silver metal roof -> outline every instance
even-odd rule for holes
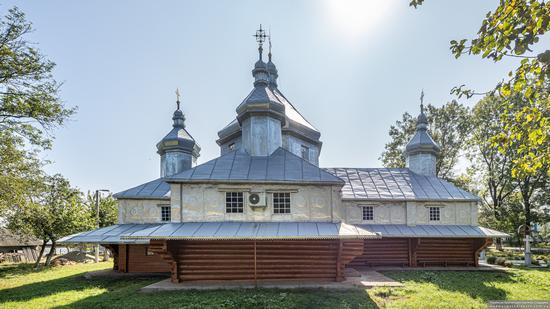
[[[148,243],[149,239],[186,239],[190,240],[225,239],[351,239],[381,238],[377,233],[369,232],[359,227],[343,223],[317,222],[190,222],[186,223],[144,224],[121,224],[68,236],[58,241],[62,243],[83,243],[124,244]]]
[[[160,224],[118,224],[106,227],[105,227],[90,231],[75,234],[62,238],[57,242],[70,244],[73,243],[90,243],[113,244],[131,244],[148,243],[148,240],[137,240],[121,239],[121,236],[127,234],[159,225]]]
[[[124,191],[115,194],[114,197],[118,199],[170,199],[170,185],[164,181],[164,178],[160,178],[146,183]]]
[[[122,236],[122,239],[201,239],[205,240],[210,239],[250,239],[351,239],[380,238],[376,233],[368,232],[359,227],[343,223],[317,222],[190,222],[188,223],[176,223],[166,224],[137,231]]]
[[[240,182],[255,183],[296,183],[305,184],[309,183],[322,184],[343,184],[343,180],[312,164],[305,160],[282,148],[279,148],[269,156],[251,156],[241,149],[230,152],[210,161],[183,172],[166,178],[167,182],[229,182],[236,183]]]
[[[343,199],[354,200],[361,200],[416,201],[479,201],[478,197],[466,191],[461,189],[446,181],[433,176],[426,176],[417,174],[407,169],[373,168],[328,168],[324,170],[344,180],[345,184],[342,190]]]
[[[313,141],[314,142],[319,142],[320,132],[308,121],[304,117],[286,97],[282,93],[278,88],[266,87],[264,92],[255,93],[253,90],[241,105],[245,103],[248,99],[274,101],[284,105],[284,113],[287,123],[283,130],[288,129]],[[236,118],[218,132],[219,139],[217,143],[241,131],[241,128]]]
[[[364,225],[356,225],[372,233],[381,233],[382,238],[389,237],[412,237],[427,238],[431,237],[440,238],[506,238],[510,236],[505,233],[482,227],[467,225],[419,225],[413,226],[385,224],[362,224]]]

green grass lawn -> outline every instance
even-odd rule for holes
[[[503,300],[550,299],[550,271],[513,269],[507,272],[432,272],[426,271],[388,272],[384,274],[406,284],[403,288],[379,288],[368,290],[338,291],[316,290],[270,290],[184,291],[144,294],[137,292],[140,288],[160,279],[86,279],[81,275],[88,271],[112,267],[110,263],[98,263],[49,268],[38,272],[33,271],[29,265],[0,265],[0,308],[73,308],[105,308],[109,307],[130,308],[255,308],[369,308],[373,307],[404,308],[459,308],[472,308],[485,307],[488,300]]]

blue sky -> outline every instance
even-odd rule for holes
[[[20,6],[36,29],[31,38],[45,55],[57,63],[55,78],[63,83],[61,96],[68,106],[78,106],[78,112],[67,125],[55,131],[56,138],[53,150],[43,153],[43,158],[54,161],[47,169],[49,173],[59,172],[69,178],[73,184],[84,190],[106,188],[116,192],[156,178],[159,174],[159,159],[154,145],[171,129],[171,116],[175,106],[175,89],[179,86],[188,130],[203,148],[198,163],[206,162],[220,154],[215,142],[218,131],[234,118],[236,107],[252,88],[251,68],[257,59],[257,46],[252,36],[260,23],[272,31],[274,61],[278,67],[280,88],[306,118],[321,131],[323,144],[320,162],[321,167],[380,167],[378,158],[388,140],[387,132],[390,125],[406,111],[417,113],[421,88],[425,90],[427,103],[441,105],[454,98],[448,93],[452,87],[464,83],[478,90],[488,90],[517,64],[518,59],[507,59],[497,64],[471,56],[455,60],[449,50],[449,40],[472,37],[477,31],[483,16],[497,5],[498,1],[455,1],[429,0],[419,9],[410,8],[407,1],[375,0],[263,1],[4,1],[0,8],[3,15],[13,5]],[[547,37],[538,46],[549,46]],[[462,102],[471,106],[475,100]]]

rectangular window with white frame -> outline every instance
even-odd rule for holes
[[[362,206],[362,220],[365,221],[373,221],[374,219],[374,206]]]
[[[274,192],[273,195],[273,210],[274,214],[290,214],[291,212],[291,202],[290,193],[288,192]]]
[[[243,213],[244,211],[244,196],[243,192],[226,192],[226,213]]]
[[[432,221],[440,221],[440,207],[429,207],[429,220]]]
[[[161,206],[161,221],[164,222],[170,222],[171,220],[171,206],[169,205],[164,205],[166,206]]]

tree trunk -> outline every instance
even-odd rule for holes
[[[45,263],[45,266],[49,266],[52,258],[55,253],[56,245],[56,241],[52,239],[52,244]]]
[[[43,239],[43,243],[41,248],[37,259],[34,266],[35,269],[39,269],[41,259],[42,259],[48,239]]]
[[[104,256],[103,261],[105,262],[109,261],[109,250],[108,248],[104,246]]]
[[[529,198],[527,197],[528,198],[524,198],[524,207],[525,223],[524,221],[525,227],[525,235],[531,235],[531,210]]]
[[[502,240],[501,238],[496,238],[495,244],[496,248],[496,250],[501,251],[503,251]]]

